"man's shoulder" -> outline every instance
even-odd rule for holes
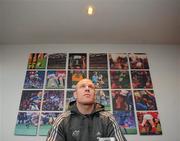
[[[54,123],[54,125],[59,125],[63,120],[68,118],[71,114],[71,112],[69,111],[65,111],[67,112],[64,112],[58,115]]]
[[[112,113],[108,111],[103,111],[99,112],[100,115],[107,118],[112,117],[113,117]]]
[[[104,120],[102,121],[110,122],[114,122],[112,123],[116,122],[116,121],[112,113],[108,111],[102,111],[98,114],[100,114],[100,118]]]
[[[59,117],[59,119],[68,117],[69,115],[70,117],[71,111],[66,111],[58,115],[57,120]]]

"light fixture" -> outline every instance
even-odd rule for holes
[[[95,11],[94,7],[92,6],[88,6],[88,10],[87,11],[88,15],[94,15]]]

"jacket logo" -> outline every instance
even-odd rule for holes
[[[96,136],[101,136],[101,132],[98,131],[96,134]]]
[[[77,137],[79,135],[80,131],[78,130],[74,130],[72,134],[73,137]]]

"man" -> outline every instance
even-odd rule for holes
[[[62,114],[58,117],[57,118],[53,125],[52,129],[50,130],[46,141],[98,141],[98,139],[103,138],[110,137],[114,138],[115,141],[127,141],[121,132],[121,131],[117,123],[110,113],[104,110],[104,108],[102,105],[95,103],[96,96],[95,95],[95,87],[92,81],[88,79],[83,79],[77,83],[75,92],[74,93],[74,97],[76,98],[76,102],[70,103],[70,111],[68,111]]]

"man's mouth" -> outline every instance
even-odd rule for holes
[[[90,96],[90,94],[84,94],[84,96]]]

